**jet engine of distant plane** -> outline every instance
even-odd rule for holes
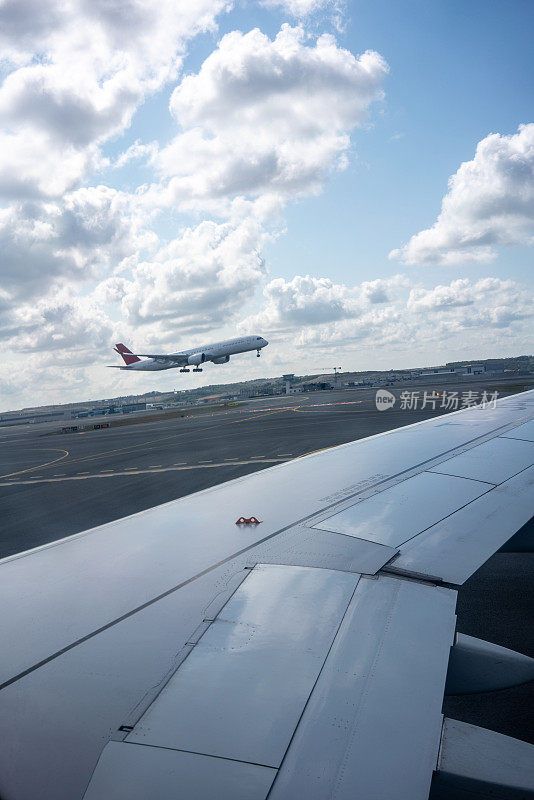
[[[197,366],[205,361],[206,357],[205,353],[196,353],[188,356],[188,364],[190,365]]]
[[[230,360],[230,356],[229,355],[225,355],[217,358],[213,358],[212,361],[215,364],[221,364],[226,363]]]

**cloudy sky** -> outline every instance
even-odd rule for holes
[[[0,332],[3,356],[0,368],[0,410],[295,372],[301,374],[339,364],[345,369],[394,368],[532,352],[532,246],[534,242],[534,139],[531,43],[534,9],[530,0],[407,0],[401,4],[385,0],[195,0],[0,0]],[[104,368],[117,360],[111,349],[118,340],[141,352],[170,351],[252,331],[272,342],[259,360],[248,354],[197,375],[175,372],[132,374]]]

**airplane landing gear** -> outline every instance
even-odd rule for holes
[[[203,370],[202,368],[196,367],[191,371],[196,372],[202,372]]]
[[[185,368],[181,368],[179,371],[183,373],[189,373],[190,371],[189,369]]]
[[[257,353],[257,357],[260,357],[260,351],[258,348]]]

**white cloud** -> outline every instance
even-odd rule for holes
[[[85,355],[85,342],[89,365],[109,344],[116,331],[145,344],[151,342],[176,342],[178,335],[201,333],[225,325],[253,295],[266,273],[261,250],[269,235],[258,218],[247,207],[231,221],[220,223],[205,221],[194,227],[188,227],[167,244],[156,247],[150,259],[140,257],[158,240],[143,228],[129,197],[106,187],[78,190],[67,197],[63,207],[53,203],[26,203],[24,216],[15,217],[19,227],[6,258],[5,288],[0,289],[0,337],[6,347],[18,352],[53,351],[55,360],[70,357],[69,352]],[[77,284],[102,279],[82,296]],[[5,242],[14,234],[6,223]]]
[[[116,4],[105,0],[53,0],[45,4],[29,0],[9,0],[0,6],[0,43],[4,65],[8,72],[0,88],[0,122],[6,131],[0,141],[0,194],[15,197],[40,196],[55,197],[74,187],[99,161],[99,145],[128,125],[134,112],[145,96],[177,76],[187,40],[201,31],[214,28],[216,15],[231,5],[225,0],[199,0],[194,3],[160,0],[156,10],[151,0],[124,0]]]
[[[297,19],[303,19],[320,11],[334,10],[341,13],[341,4],[335,0],[265,0],[262,4],[266,7],[279,9]]]
[[[262,0],[260,4],[267,8],[278,12],[297,21],[308,28],[317,28],[329,23],[337,32],[341,33],[345,31],[346,23],[346,0]]]
[[[532,293],[513,281],[489,277],[473,282],[467,279],[454,280],[449,284],[426,288],[415,285],[403,275],[350,286],[334,283],[330,279],[297,276],[290,281],[275,279],[264,288],[265,304],[263,310],[243,321],[242,328],[245,332],[256,330],[287,347],[310,348],[327,351],[329,347],[342,345],[347,354],[355,348],[365,348],[366,352],[406,349],[434,343],[434,347],[441,347],[444,341],[449,344],[469,331],[470,338],[476,328],[479,340],[486,336],[504,340],[513,333],[521,334],[526,341],[534,310]]]
[[[266,273],[260,250],[267,237],[260,223],[251,216],[240,220],[221,223],[206,220],[193,228],[187,228],[176,238],[156,252],[151,260],[141,261],[131,271],[131,278],[123,277],[106,281],[104,287],[97,287],[100,298],[102,292],[113,301],[120,298],[123,319],[132,326],[160,324],[143,334],[161,339],[176,338],[176,329],[195,331],[207,330],[223,323],[250,298]]]
[[[372,281],[366,281],[361,284],[360,289],[361,294],[364,300],[372,304],[379,304],[388,302],[392,297],[396,290],[409,286],[409,280],[403,275],[395,275],[386,279],[376,279]]]
[[[431,289],[415,288],[411,290],[407,303],[407,309],[418,314],[428,314],[431,319],[436,319],[442,324],[447,320],[460,329],[478,327],[490,330],[496,327],[506,327],[515,321],[530,318],[534,313],[531,293],[514,281],[487,277],[474,282],[466,278],[454,280],[449,285],[439,285]]]
[[[117,370],[106,370],[106,379],[102,380],[103,369],[99,366],[91,368],[81,356],[77,361],[73,354],[70,362],[58,359],[58,351],[50,354],[40,353],[31,354],[25,353],[23,359],[18,352],[10,363],[9,361],[0,374],[0,396],[3,410],[10,410],[70,402],[75,402],[130,393],[131,389],[127,389],[124,381],[119,380],[122,373]]]
[[[184,335],[205,334],[232,321],[265,278],[266,270],[260,250],[269,237],[254,204],[237,203],[234,218],[222,224],[207,220],[185,230],[163,246],[151,231],[144,228],[132,197],[106,187],[93,187],[68,194],[62,206],[54,202],[27,202],[14,214],[11,208],[0,221],[0,244],[4,244],[5,272],[0,293],[0,339],[12,352],[53,352],[53,362],[84,358],[88,365],[98,360],[117,334],[140,345],[174,343]],[[83,281],[86,285],[83,296],[79,292]]]
[[[266,285],[263,292],[266,302],[263,310],[243,321],[242,326],[244,330],[251,331],[257,328],[270,332],[280,330],[286,331],[307,326],[316,326],[346,319],[356,319],[362,317],[370,308],[386,303],[391,297],[391,293],[407,285],[406,278],[400,274],[388,279],[379,279],[354,286],[334,283],[330,278],[297,275],[290,281],[280,278],[275,279]],[[381,314],[376,309],[373,314]]]
[[[109,319],[91,299],[77,296],[64,289],[31,304],[25,303],[17,307],[6,320],[7,326],[1,331],[6,347],[21,353],[44,352],[55,362],[83,364],[87,360],[90,364],[94,359],[95,353],[109,346],[110,338],[113,334],[113,325]]]
[[[351,131],[367,119],[371,103],[382,97],[382,85],[389,67],[378,53],[369,50],[358,57],[338,46],[331,35],[323,35],[309,44],[302,28],[284,25],[273,41],[256,28],[245,35],[236,30],[223,37],[217,49],[206,59],[198,73],[184,78],[172,94],[170,107],[183,131],[155,157],[154,162],[162,177],[170,180],[162,201],[200,208],[216,200],[241,195],[253,197],[274,193],[286,198],[319,191],[330,170],[346,167]]]
[[[357,297],[344,284],[335,284],[328,278],[315,278],[308,275],[304,276],[297,275],[290,282],[280,277],[272,281],[265,287],[263,292],[267,302],[263,311],[244,321],[241,326],[248,331],[257,328],[270,331],[275,329],[286,330],[304,325],[311,325],[325,323],[350,316],[357,316],[360,312]]]
[[[68,144],[60,144],[44,131],[25,125],[19,125],[14,133],[12,129],[0,131],[0,196],[15,200],[40,198],[58,198],[67,190],[73,189],[79,182],[81,177],[97,169],[102,162],[96,145],[91,144],[84,148],[77,148]]]
[[[153,160],[157,153],[159,148],[158,143],[154,141],[146,144],[140,142],[140,140],[136,140],[129,148],[118,156],[113,165],[114,168],[121,168],[133,161],[142,161],[144,160],[149,162]]]
[[[131,258],[143,248],[154,242],[154,235],[144,229],[144,221],[135,209],[130,196],[106,186],[97,186],[77,190],[66,195],[61,202],[26,201],[15,203],[0,211],[0,249],[2,253],[2,286],[14,298],[31,296],[35,293],[41,295],[59,278],[68,278],[77,282],[96,278],[102,270],[109,269],[126,258]]]
[[[259,251],[267,236],[259,221],[250,216],[225,223],[206,221],[185,230],[171,242],[157,250],[150,261],[126,260],[114,275],[105,278],[88,294],[81,296],[69,282],[56,283],[48,293],[30,302],[21,297],[16,304],[6,290],[0,290],[0,338],[4,352],[9,351],[18,362],[22,354],[27,386],[33,385],[36,375],[46,371],[47,380],[39,389],[39,398],[63,386],[64,373],[56,383],[47,379],[63,369],[72,379],[71,392],[81,388],[77,380],[90,366],[111,360],[111,344],[115,341],[126,341],[136,347],[176,348],[187,334],[189,342],[205,338],[215,328],[223,327],[250,297],[265,275],[265,267]],[[93,389],[111,394],[110,381],[115,388],[116,379],[100,369],[100,376],[93,375]],[[8,380],[12,367],[8,360],[0,371],[0,381],[6,380],[6,392],[20,390],[22,384]],[[140,388],[139,380],[132,386]]]
[[[433,226],[414,235],[405,246],[390,253],[390,258],[399,258],[408,264],[455,264],[490,261],[497,256],[495,247],[505,245],[532,245],[534,241],[534,123],[519,126],[518,133],[507,136],[493,133],[478,143],[474,159],[463,163],[455,174],[449,180],[449,191],[443,200],[441,213]]]

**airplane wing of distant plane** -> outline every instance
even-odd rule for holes
[[[151,358],[159,360],[166,360],[174,362],[178,362],[182,361],[185,363],[187,360],[187,355],[178,353],[173,355],[167,354],[133,354],[140,358]]]
[[[534,509],[534,391],[500,400],[495,408],[472,408],[306,456],[7,559],[0,562],[2,652],[0,698],[0,796],[7,799],[168,800],[175,797],[226,800],[273,800],[363,798],[367,800],[422,800],[428,796],[432,775],[446,798],[463,789],[486,796],[510,786],[524,796],[534,789],[532,745],[442,716],[443,692],[477,692],[518,684],[533,677],[533,660],[455,631],[456,590],[500,547],[533,549],[528,524]],[[262,524],[236,525],[237,518],[253,514]]]

